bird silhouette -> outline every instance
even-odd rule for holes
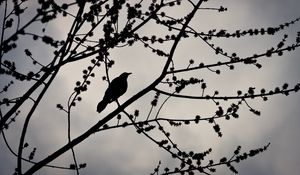
[[[127,80],[128,77],[131,73],[124,72],[118,77],[112,80],[107,89],[105,92],[103,99],[98,103],[97,108],[97,112],[99,113],[103,111],[109,103],[110,103],[116,100],[126,92],[127,90],[128,85]]]

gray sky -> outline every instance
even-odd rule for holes
[[[242,145],[242,152],[264,146],[270,141],[271,145],[267,151],[253,158],[248,159],[236,165],[236,169],[243,175],[280,175],[284,174],[297,175],[300,170],[300,153],[298,149],[300,144],[299,129],[298,125],[300,121],[299,94],[293,94],[287,97],[280,95],[271,97],[269,101],[256,100],[248,101],[251,106],[261,111],[261,116],[255,116],[243,105],[239,119],[226,121],[218,120],[224,137],[219,138],[213,130],[212,125],[205,122],[195,125],[184,126],[179,128],[165,126],[171,134],[171,138],[176,142],[181,149],[187,151],[192,150],[201,152],[211,147],[213,151],[209,157],[218,159],[224,156],[231,156],[238,145]],[[169,154],[159,148],[153,143],[142,135],[137,134],[133,127],[104,131],[93,135],[75,147],[76,153],[79,163],[87,163],[87,168],[82,170],[80,174],[104,174],[108,175],[123,174],[150,174],[157,165],[159,160],[162,160],[161,170],[168,165],[171,169],[178,164]],[[66,115],[55,107],[58,102],[65,106],[77,80],[81,80],[82,72],[90,63],[90,59],[63,67],[33,117],[26,140],[30,145],[29,149],[24,151],[24,156],[28,155],[33,147],[37,147],[35,160],[42,159],[59,148],[67,142]],[[238,29],[243,29],[267,27],[274,27],[300,16],[298,8],[300,4],[297,0],[243,0],[217,1],[212,0],[202,7],[227,7],[228,11],[224,13],[218,13],[214,11],[200,11],[192,22],[191,26],[200,31],[205,32],[212,28],[223,29],[232,32]],[[280,57],[274,56],[267,59],[262,59],[262,69],[258,69],[254,66],[238,65],[233,72],[224,67],[220,67],[221,75],[217,75],[207,70],[193,71],[186,74],[179,74],[178,77],[194,76],[206,80],[208,87],[208,95],[217,90],[224,95],[235,95],[237,90],[246,91],[249,86],[256,86],[258,91],[262,88],[271,89],[277,86],[281,87],[286,82],[292,86],[299,82],[300,69],[299,51],[295,51]],[[145,87],[158,76],[165,60],[152,54],[150,50],[145,50],[142,44],[138,44],[134,47],[117,49],[110,55],[117,63],[111,71],[111,77],[115,77],[126,71],[134,73],[129,77],[129,88],[125,95],[120,98],[121,103]],[[76,137],[116,107],[112,102],[100,116],[95,110],[97,104],[107,86],[101,79],[105,68],[101,66],[96,74],[88,91],[82,96],[83,100],[72,112],[72,137]],[[300,28],[300,24],[295,24],[285,31],[279,32],[276,36],[248,37],[240,39],[218,39],[211,41],[230,53],[235,52],[242,56],[250,56],[254,53],[262,53],[282,40],[284,34],[289,34],[289,42],[294,41],[294,36]],[[160,113],[160,117],[181,118],[190,118],[198,114],[202,116],[211,115],[217,109],[212,101],[179,100],[171,97]],[[174,58],[177,68],[186,67],[189,59],[194,59],[196,65],[201,62],[210,63],[227,60],[219,56],[215,56],[214,51],[200,41],[192,38],[183,41],[178,47]],[[16,165],[16,158],[8,152],[1,137],[0,142],[0,175],[12,174]],[[15,52],[11,54],[19,65],[26,64],[21,61],[24,48],[30,48],[40,61],[46,63],[51,56],[52,51],[30,43],[19,49],[20,53]],[[145,119],[150,109],[150,101],[156,93],[152,92],[131,105],[126,109],[132,113],[136,109],[140,110],[140,117]],[[13,149],[17,150],[20,128],[25,118],[22,114],[7,133],[8,140]],[[58,37],[64,38],[69,21],[65,19],[53,25],[49,25],[46,30],[49,35],[58,33]],[[66,166],[72,163],[71,152],[68,152],[50,164]],[[43,168],[36,174],[75,174],[74,172]],[[14,96],[25,91],[28,85],[13,86],[9,93]],[[140,33],[150,36],[159,32],[152,24],[143,29]],[[197,95],[202,94],[198,86],[183,90],[183,94]],[[216,174],[232,174],[227,168],[219,167]],[[178,15],[189,9],[184,7],[177,11],[170,11],[171,14]],[[1,74],[1,82],[7,81],[5,77]],[[161,138],[157,133],[153,133],[155,138]],[[117,120],[113,120],[109,124],[116,124]],[[161,103],[166,97],[161,95]],[[226,107],[229,103],[222,103]],[[26,106],[22,109],[26,111]]]

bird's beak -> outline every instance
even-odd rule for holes
[[[127,72],[128,75],[133,74],[131,72]]]

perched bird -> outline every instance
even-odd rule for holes
[[[102,101],[99,102],[97,106],[97,112],[99,113],[103,111],[106,108],[107,104],[112,102],[116,100],[127,91],[128,84],[127,83],[127,79],[128,77],[131,73],[124,72],[118,77],[112,80],[107,89],[102,100]]]

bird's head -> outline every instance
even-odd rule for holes
[[[121,74],[120,77],[122,77],[126,78],[131,74],[133,74],[129,72],[125,72]]]

